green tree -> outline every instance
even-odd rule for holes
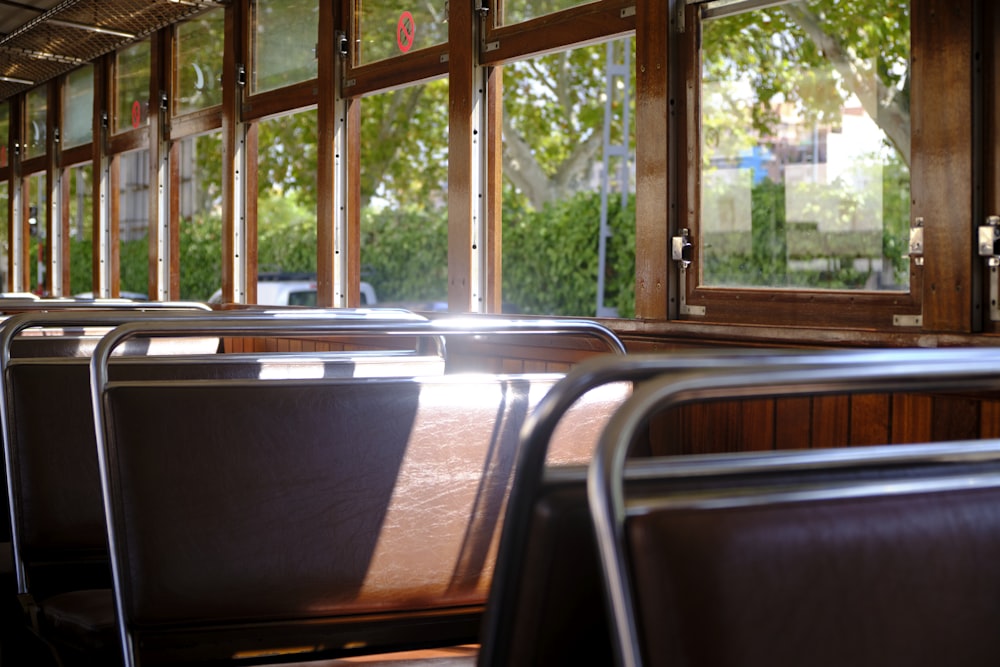
[[[910,163],[909,65],[910,25],[909,2],[896,0],[798,0],[777,7],[738,14],[705,22],[702,38],[703,64],[708,79],[749,82],[754,92],[753,127],[762,135],[771,135],[777,120],[775,102],[803,103],[803,107],[816,123],[836,124],[840,110],[851,95],[856,96],[872,119],[877,122],[906,165]],[[837,86],[830,86],[836,72]]]

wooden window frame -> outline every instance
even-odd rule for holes
[[[700,60],[698,50],[699,5],[690,4],[685,7],[685,31],[679,35],[682,56],[678,64],[684,113],[677,127],[678,155],[685,158],[678,171],[678,218],[673,234],[687,227],[695,238],[693,263],[686,272],[676,266],[670,267],[677,284],[677,319],[702,323],[741,325],[791,326],[912,332],[924,330],[971,332],[976,328],[971,234],[974,202],[973,134],[967,119],[974,117],[971,43],[971,2],[962,2],[952,11],[939,11],[931,0],[913,0],[911,8],[912,116],[911,221],[924,220],[924,256],[911,259],[910,289],[906,292],[886,292],[708,287],[697,284],[700,185],[699,120]],[[949,108],[930,102],[942,87],[949,89]],[[943,53],[946,47],[952,55],[946,62],[924,56],[930,53]],[[949,178],[944,188],[941,179],[946,172]]]

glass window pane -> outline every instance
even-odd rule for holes
[[[712,286],[908,290],[909,164],[909,3],[892,0],[859,0],[847,3],[830,0],[811,0],[704,21],[703,27],[701,149],[702,154],[701,213],[702,284]]]
[[[65,147],[71,147],[92,142],[93,94],[94,73],[92,65],[87,65],[71,72],[67,77],[64,86],[64,112],[62,138],[62,142]]]
[[[150,45],[147,40],[135,44],[117,53],[116,88],[116,119],[115,131],[121,132],[145,126],[148,122],[149,109],[150,67]]]
[[[92,200],[93,188],[92,165],[85,164],[68,169],[65,177],[69,180],[69,227],[70,249],[70,295],[89,293],[93,294],[93,209]]]
[[[422,4],[408,3],[366,2],[358,0],[355,5],[360,36],[356,44],[358,50],[355,57],[357,63],[366,64],[447,42],[447,3]]]
[[[177,72],[176,78],[177,84],[175,114],[182,114],[220,104],[222,100],[221,81],[224,35],[224,10],[213,10],[205,13],[193,20],[178,25],[176,44]]]
[[[45,262],[47,238],[46,229],[46,214],[47,198],[46,177],[44,173],[38,173],[27,177],[28,187],[29,238],[29,289],[39,295],[46,296],[45,285],[46,269]]]
[[[257,93],[275,89],[315,78],[318,72],[316,45],[318,37],[318,0],[253,0],[252,48],[253,52],[253,72],[250,91]]]
[[[635,296],[634,126],[630,120],[634,112],[634,39],[630,38],[546,55],[504,66],[503,298],[508,309],[529,314],[588,316],[603,315],[634,316]]]
[[[48,88],[44,86],[29,91],[26,96],[26,132],[24,146],[24,158],[28,159],[46,154]]]
[[[221,133],[215,133],[187,138],[181,142],[179,155],[180,189],[179,197],[180,213],[180,299],[207,301],[221,285],[222,251],[221,247],[222,233]]]
[[[148,242],[150,193],[149,174],[149,150],[143,149],[123,154],[119,158],[120,171],[119,182],[120,294],[124,297],[146,297],[149,283],[149,247]]]
[[[8,167],[8,150],[10,122],[9,113],[9,104],[3,102],[0,106],[0,168]]]
[[[524,21],[584,4],[589,4],[595,0],[504,0],[503,5],[504,13],[502,19],[503,24],[508,25]]]
[[[259,124],[258,202],[258,275],[275,274],[293,275],[315,279],[317,257],[317,111],[309,110],[300,113],[269,119]],[[269,290],[258,287],[258,303],[270,305],[287,305],[287,300],[282,303],[274,303]]]
[[[9,277],[9,254],[8,231],[9,203],[8,180],[0,180],[0,291],[7,291],[9,288],[8,275]],[[6,109],[6,105],[0,105],[0,109]]]
[[[447,247],[448,83],[445,79],[431,82],[366,97],[362,102],[361,177],[362,201],[361,242],[362,280],[373,288],[378,302],[421,310],[447,308]]]

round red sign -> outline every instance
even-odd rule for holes
[[[141,125],[141,106],[139,101],[134,101],[131,109],[131,113],[132,127],[137,128]]]
[[[414,43],[416,28],[414,17],[409,11],[404,11],[400,16],[397,27],[397,43],[400,50],[404,53],[408,52]]]

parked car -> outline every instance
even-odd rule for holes
[[[121,292],[118,298],[135,301],[147,301],[148,297],[145,293],[131,292]],[[84,300],[95,299],[93,292],[82,292],[74,295],[74,298]]]
[[[317,284],[314,277],[303,277],[299,275],[277,274],[263,274],[258,278],[256,303],[260,305],[290,306],[317,306]],[[361,306],[375,306],[378,300],[374,289],[368,282],[360,282]],[[221,303],[221,287],[209,298],[209,303]]]

